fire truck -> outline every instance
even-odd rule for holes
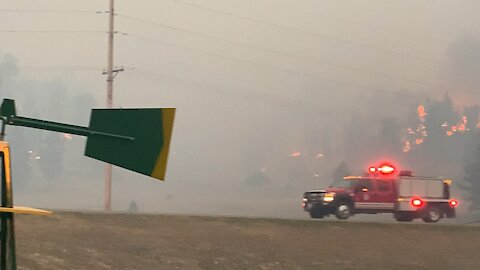
[[[420,217],[424,222],[435,223],[442,218],[455,218],[455,209],[458,205],[458,201],[452,198],[450,192],[451,180],[433,177],[414,176],[411,171],[398,171],[391,164],[381,164],[377,166],[372,166],[364,176],[347,176],[334,181],[326,190],[312,190],[305,192],[302,201],[302,207],[313,218],[322,218],[333,214],[339,219],[347,219],[354,214],[365,214],[392,213],[396,220],[402,222],[409,222]]]

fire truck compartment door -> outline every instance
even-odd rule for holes
[[[409,180],[403,179],[399,183],[399,195],[403,197],[408,197],[415,196],[435,198],[443,198],[443,182],[439,179],[413,179]]]

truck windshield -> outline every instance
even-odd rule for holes
[[[342,178],[343,179],[338,179],[333,181],[332,184],[328,187],[343,188],[347,188],[352,187],[355,181],[353,180],[346,180]]]

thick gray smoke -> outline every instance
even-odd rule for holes
[[[116,5],[115,65],[125,67],[115,80],[114,107],[177,107],[177,112],[166,182],[161,182],[121,169],[114,169],[113,202],[114,210],[127,210],[134,200],[140,211],[236,215],[304,217],[299,204],[303,190],[328,186],[336,167],[345,161],[353,173],[359,173],[372,162],[389,159],[422,174],[432,174],[459,179],[463,178],[463,163],[469,159],[470,151],[476,143],[478,116],[478,56],[480,22],[475,11],[479,9],[478,1],[462,1],[441,5],[436,1],[301,1],[286,0],[210,1],[189,0],[153,1],[119,1]],[[107,3],[91,0],[74,3],[26,0],[3,4],[1,20],[3,29],[0,92],[2,97],[16,98],[20,115],[87,126],[90,108],[105,106],[105,78],[101,74],[106,62]],[[103,209],[103,163],[83,157],[84,138],[9,126],[6,133],[13,146],[16,202],[52,208]],[[467,130],[448,135],[446,131],[461,128],[462,122]],[[419,116],[419,105],[425,110],[426,116]]]

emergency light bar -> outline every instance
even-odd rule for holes
[[[387,164],[383,164],[378,167],[374,167],[374,166],[369,167],[368,171],[373,174],[378,172],[384,174],[393,174],[391,173],[395,172],[395,168],[392,166]]]

